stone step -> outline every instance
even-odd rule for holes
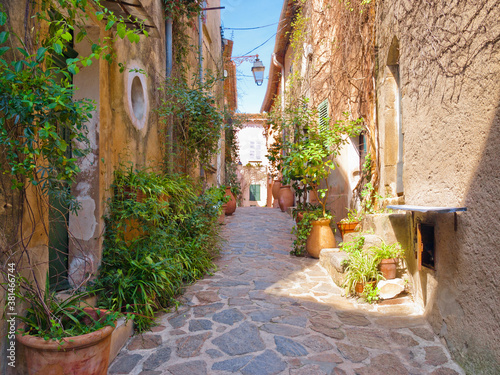
[[[344,280],[344,274],[345,270],[342,264],[343,261],[348,258],[348,254],[342,251],[338,248],[327,248],[320,251],[319,262],[327,271],[336,285],[342,287]]]

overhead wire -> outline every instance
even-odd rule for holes
[[[254,27],[240,28],[223,27],[224,29],[231,30],[253,30],[267,27],[275,25],[279,23],[280,22],[275,22],[277,23],[274,23],[266,25]]]

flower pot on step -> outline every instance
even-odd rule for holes
[[[319,258],[319,255],[322,249],[327,248],[334,248],[336,244],[334,235],[332,230],[330,226],[330,219],[320,219],[322,220],[313,221],[311,222],[312,228],[306,242],[306,249],[309,255],[314,258]]]
[[[397,264],[398,263],[396,258],[391,258],[393,259],[382,259],[379,264],[379,268],[383,276],[386,280],[394,279],[396,278]]]
[[[348,223],[338,222],[336,223],[338,227],[341,234],[342,239],[343,239],[345,234],[350,233],[355,231],[359,223],[358,221],[354,222],[346,222]]]

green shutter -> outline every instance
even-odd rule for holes
[[[329,121],[329,114],[328,99],[325,99],[324,101],[320,103],[318,107],[319,127],[320,131],[324,130],[327,128]]]
[[[250,192],[250,201],[260,201],[260,185],[256,184],[254,185],[250,185],[249,194]]]

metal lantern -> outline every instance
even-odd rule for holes
[[[252,70],[251,68],[254,77],[255,83],[259,86],[263,85],[262,84],[264,79],[264,75],[265,67],[262,62],[257,56],[253,64]]]

